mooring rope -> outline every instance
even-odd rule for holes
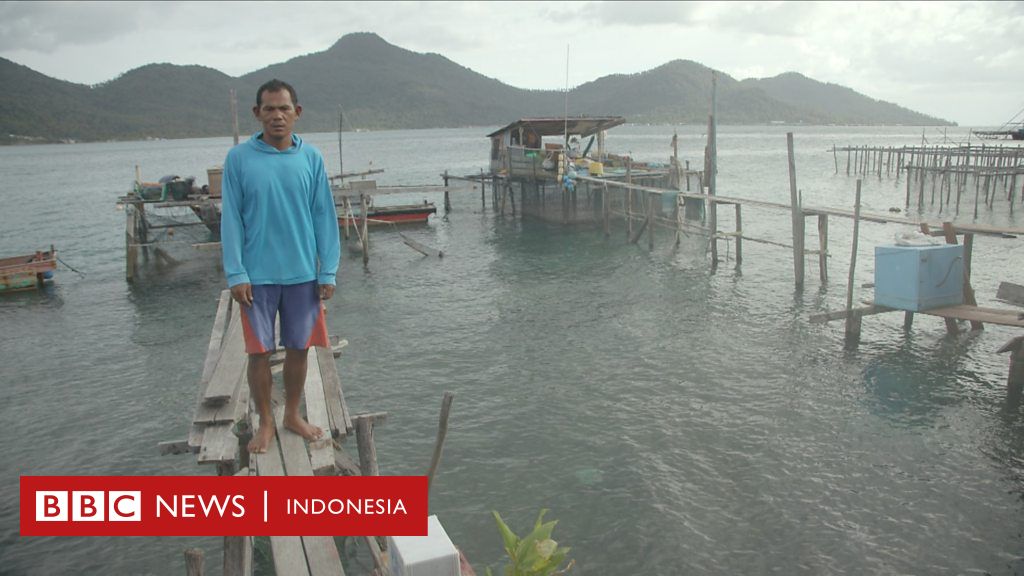
[[[65,266],[72,271],[78,274],[79,274],[83,279],[86,275],[68,264],[59,257],[57,257],[56,260]]]

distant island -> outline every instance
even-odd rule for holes
[[[207,67],[152,64],[128,71],[112,81],[92,86],[57,80],[0,57],[0,78],[6,88],[0,95],[0,144],[224,136],[233,133],[228,96],[231,88],[238,92],[240,129],[244,135],[257,129],[248,111],[257,86],[274,76],[296,84],[304,107],[303,132],[336,131],[339,104],[346,111],[346,129],[407,129],[502,125],[525,116],[559,116],[565,112],[563,91],[520,89],[482,75],[435,53],[421,54],[394,46],[372,32],[343,35],[331,48],[273,65],[236,78]],[[843,86],[820,82],[791,71],[771,78],[738,80],[718,71],[718,115],[721,124],[797,123],[801,124],[952,126],[956,124],[871,98]],[[643,73],[605,76],[572,89],[569,94],[569,115],[621,115],[634,123],[704,124],[707,120],[712,70],[694,61],[675,60]]]

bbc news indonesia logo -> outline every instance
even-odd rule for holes
[[[20,535],[25,536],[207,536],[322,535],[352,536],[375,535],[427,535],[427,482],[424,476],[324,477],[145,477],[21,476],[20,481]]]

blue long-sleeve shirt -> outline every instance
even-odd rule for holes
[[[318,284],[335,284],[340,255],[339,229],[335,206],[320,151],[293,135],[290,149],[280,151],[264,142],[260,132],[246,142],[231,149],[224,163],[222,182],[221,238],[224,270],[229,287],[242,283],[291,285],[317,280]]]

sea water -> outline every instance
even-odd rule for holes
[[[900,314],[867,317],[859,350],[843,351],[841,323],[811,325],[810,315],[844,307],[853,226],[848,219],[830,219],[829,281],[819,281],[816,255],[808,256],[805,289],[795,291],[791,249],[745,241],[742,266],[736,268],[734,244],[721,243],[719,268],[712,272],[703,237],[658,230],[656,245],[630,244],[620,221],[607,239],[598,228],[556,225],[498,215],[470,184],[453,192],[452,210],[405,234],[445,252],[442,260],[408,250],[394,231],[373,230],[370,266],[343,249],[338,292],[328,304],[328,331],[350,341],[337,365],[352,412],[387,411],[389,421],[375,432],[380,468],[387,474],[424,474],[430,461],[443,392],[455,392],[444,455],[432,489],[431,510],[478,569],[503,566],[502,541],[489,511],[496,510],[522,535],[543,507],[559,522],[553,538],[572,549],[577,575],[686,574],[1022,573],[1023,414],[1006,396],[1007,357],[995,351],[1018,331],[989,325],[983,332],[948,336],[942,320],[920,315],[907,335]],[[186,437],[216,304],[224,283],[218,253],[192,249],[203,233],[195,227],[159,237],[179,265],[144,260],[136,283],[124,282],[124,214],[114,206],[139,171],[146,181],[173,174],[205,180],[205,169],[221,163],[231,140],[216,138],[0,148],[0,257],[56,246],[66,265],[46,291],[0,296],[0,420],[4,429],[0,467],[0,572],[7,574],[181,574],[185,547],[204,548],[208,573],[220,573],[218,538],[20,538],[18,480],[21,475],[212,475],[189,455],[159,457],[156,443]],[[718,194],[789,203],[786,131],[795,132],[796,178],[805,205],[853,208],[855,184],[832,145],[911,145],[943,138],[935,129],[752,126],[721,126]],[[380,184],[440,184],[440,173],[477,174],[488,166],[490,128],[345,133],[345,172],[381,168]],[[680,158],[700,167],[705,143],[701,126],[623,126],[609,133],[608,150],[667,163],[673,130],[678,132]],[[978,236],[974,243],[973,278],[979,304],[991,306],[1000,280],[1021,282],[1024,241]],[[907,228],[862,222],[856,275],[856,301],[870,300],[874,248]],[[749,207],[743,210],[744,235],[791,244],[789,212]],[[863,209],[880,212],[903,205],[905,180],[868,175],[863,183]],[[1021,228],[1021,205],[1012,216],[1003,198],[978,221]],[[339,170],[337,135],[310,134],[333,172]],[[349,573],[365,572],[365,555],[351,557],[345,547]],[[732,230],[731,209],[720,208],[720,228]],[[973,196],[955,219],[973,222]],[[808,219],[807,248],[817,248],[814,219]],[[948,215],[926,206],[933,222]]]

